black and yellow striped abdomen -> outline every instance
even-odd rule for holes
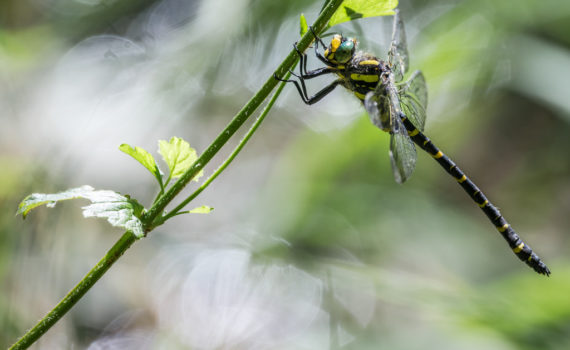
[[[550,270],[533,251],[530,246],[524,243],[508,223],[497,208],[491,203],[481,191],[465,174],[455,163],[433,144],[429,138],[416,128],[413,124],[404,114],[400,113],[398,117],[402,119],[407,130],[408,134],[417,145],[432,156],[449,174],[455,178],[460,185],[481,209],[508,243],[511,248],[520,260],[524,262],[540,274],[550,275]]]
[[[408,68],[408,58],[402,21],[395,16],[393,35],[387,63],[370,54],[355,51],[357,42],[354,38],[346,38],[339,34],[335,35],[322,56],[318,51],[318,44],[327,47],[313,31],[316,40],[315,49],[316,57],[327,66],[308,71],[306,67],[306,56],[294,46],[299,57],[299,75],[290,71],[297,79],[283,79],[275,75],[275,79],[293,84],[304,102],[309,105],[315,104],[340,85],[351,91],[364,104],[374,124],[384,131],[391,133],[390,152],[394,174],[397,181],[401,183],[411,176],[414,169],[416,158],[415,146],[409,139],[432,156],[460,185],[481,209],[508,243],[515,254],[528,265],[540,274],[549,275],[550,271],[530,247],[523,242],[498,210],[456,164],[439,150],[422,132],[426,117],[427,91],[425,80],[420,71],[414,72],[406,81],[402,80]],[[339,77],[313,95],[308,94],[304,81],[328,74],[335,74]]]

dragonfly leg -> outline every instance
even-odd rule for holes
[[[315,39],[315,45],[314,49],[315,51],[315,55],[320,61],[329,66],[331,65],[331,62],[324,57],[318,50],[318,46],[320,42],[323,48],[326,48],[326,45],[319,36],[315,33],[315,32],[311,25],[310,27],[309,27]]]
[[[332,73],[337,73],[338,69],[330,67],[325,67],[316,69],[308,72],[306,66],[307,62],[307,58],[306,54],[301,53],[297,46],[295,42],[294,47],[299,56],[300,61],[299,68],[300,74],[303,79],[310,79],[319,76]]]
[[[334,68],[328,67],[322,67],[324,68],[320,68],[310,71],[306,72],[300,76],[304,79],[309,79],[323,75],[327,74],[336,73],[338,70]]]
[[[309,26],[309,28],[314,37],[316,41],[316,46],[318,46],[319,42],[323,47],[327,47],[326,46],[319,36],[316,34],[312,26]]]
[[[339,79],[334,81],[321,90],[316,93],[312,96],[308,96],[308,95],[304,81],[302,77],[292,73],[294,75],[299,78],[299,82],[293,79],[282,79],[274,75],[274,78],[279,81],[293,83],[302,99],[305,104],[311,105],[319,101],[335,89],[339,85],[343,83],[343,80]]]
[[[313,95],[313,96],[307,98],[306,95],[304,102],[309,105],[311,105],[319,101],[331,92],[339,85],[341,85],[344,81],[340,79],[337,79],[327,86]]]
[[[297,46],[297,42],[296,41],[293,45],[295,50],[297,53],[299,57],[300,62],[299,66],[299,70],[302,76],[306,74],[307,70],[306,66],[307,62],[307,55],[303,53],[299,50]]]

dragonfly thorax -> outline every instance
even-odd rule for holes
[[[342,65],[337,65],[335,71],[342,81],[342,86],[353,92],[355,96],[363,102],[367,93],[375,91],[379,84],[385,83],[383,77],[389,69],[387,64],[373,55],[365,52],[356,52],[349,61]]]

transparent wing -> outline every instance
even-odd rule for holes
[[[401,183],[405,182],[412,174],[414,170],[417,157],[416,148],[405,127],[399,115],[407,109],[409,109],[412,102],[400,103],[400,96],[407,97],[405,93],[400,94],[394,84],[393,85],[393,77],[387,88],[370,92],[366,95],[364,103],[366,109],[373,124],[385,131],[389,131],[391,135],[389,153],[393,172],[396,182]],[[403,86],[402,91],[410,91],[414,85],[411,78],[409,86]],[[411,97],[409,101],[414,101]],[[415,77],[414,81],[419,78]]]
[[[394,126],[391,133],[390,148],[390,158],[393,172],[396,182],[401,184],[411,177],[415,167],[417,156],[415,145],[409,136],[405,127],[399,118],[394,118],[392,122]]]
[[[391,46],[388,55],[389,62],[395,75],[395,80],[398,82],[402,80],[409,67],[409,60],[407,48],[407,44],[403,21],[402,20],[399,14],[399,10],[395,10]]]
[[[365,109],[367,110],[370,119],[373,124],[382,130],[387,131],[391,129],[390,113],[389,112],[390,108],[388,99],[385,95],[379,94],[375,91],[374,92],[370,91],[366,96],[364,102]]]
[[[423,74],[419,70],[414,72],[406,82],[401,85],[399,85],[398,92],[401,108],[404,113],[420,131],[424,130],[426,116],[427,102],[427,87]]]

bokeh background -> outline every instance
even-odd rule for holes
[[[33,347],[39,349],[73,348],[112,349],[570,349],[570,1],[505,0],[423,1],[401,1],[413,67],[423,70],[430,90],[426,132],[484,191],[526,241],[547,262],[553,274],[550,278],[540,276],[518,261],[484,215],[430,157],[420,152],[414,176],[403,186],[393,182],[388,155],[388,135],[373,127],[355,97],[340,89],[315,106],[304,106],[293,87],[287,87],[270,115],[238,158],[194,203],[216,208],[210,215],[178,216],[134,245],[74,309]],[[158,140],[178,135],[202,152],[282,60],[298,37],[298,17],[302,11],[311,23],[320,10],[321,1],[207,0],[118,1],[108,0],[9,0],[0,2],[0,347],[7,347],[58,302],[119,238],[122,232],[97,219],[82,219],[79,200],[33,211],[25,222],[14,215],[19,201],[31,192],[55,192],[85,184],[129,194],[148,206],[157,193],[153,177],[117,148],[122,143],[141,146],[156,154]],[[332,29],[359,38],[361,47],[384,57],[389,43],[391,17],[361,19]],[[228,146],[205,169],[210,174],[231,150]],[[308,84],[313,92],[331,80],[324,77]]]

